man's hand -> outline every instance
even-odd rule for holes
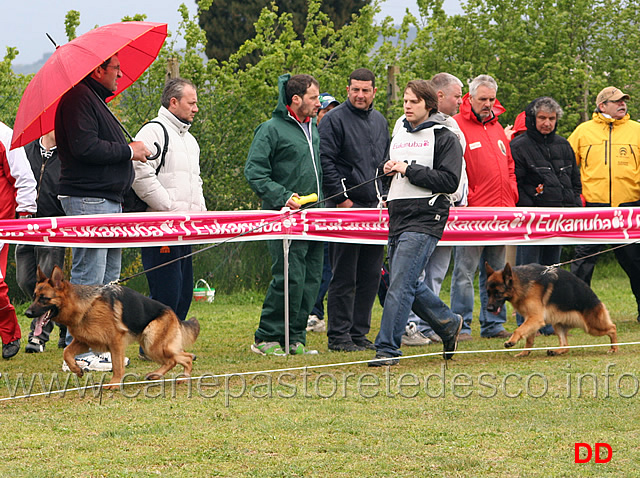
[[[510,125],[505,126],[504,129],[505,134],[508,140],[510,142],[514,134],[513,125],[509,124]]]
[[[129,144],[133,151],[133,155],[132,160],[136,161],[147,162],[147,157],[152,155],[151,151],[150,151],[142,141],[135,141]]]
[[[354,203],[353,202],[352,200],[348,199],[345,200],[345,201],[336,205],[337,208],[352,208]]]
[[[291,209],[292,210],[296,210],[300,208],[301,206],[299,203],[293,200],[294,197],[299,198],[300,196],[296,193],[294,193],[287,201],[285,205],[287,207]]]

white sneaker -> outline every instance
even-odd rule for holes
[[[423,346],[428,345],[432,343],[432,341],[418,330],[416,325],[414,322],[410,322],[406,327],[406,332],[402,335],[401,344],[407,346]]]
[[[81,355],[76,357],[76,361],[79,367],[84,371],[88,371],[111,372],[112,370],[111,354],[108,352],[97,354],[90,352],[91,353]],[[65,372],[71,372],[66,362],[63,361],[62,370]],[[125,367],[129,365],[130,361],[128,357],[125,357]]]
[[[326,332],[326,326],[325,321],[321,319],[316,315],[309,315],[307,324],[306,331],[311,332],[323,333]]]

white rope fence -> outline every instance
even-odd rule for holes
[[[363,360],[334,363],[298,366],[294,367],[242,372],[237,372],[218,374],[209,374],[196,377],[181,376],[171,379],[147,380],[128,382],[122,382],[118,384],[103,383],[67,389],[51,390],[43,392],[0,398],[1,402],[44,396],[49,396],[78,391],[86,391],[107,386],[122,386],[185,383],[191,381],[200,381],[204,379],[229,378],[256,375],[261,375],[299,371],[305,371],[348,366],[352,365],[367,364],[374,359]],[[513,348],[471,350],[456,350],[455,355],[461,355],[504,353],[527,351],[557,350],[559,346],[549,346],[547,347]],[[561,347],[568,349],[583,349],[601,347],[640,345],[640,342],[626,342],[613,344],[609,343],[576,345],[569,345]],[[414,359],[435,356],[442,356],[443,351],[395,357],[400,360]],[[102,401],[102,391],[100,391],[100,401]]]

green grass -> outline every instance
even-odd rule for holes
[[[195,303],[191,312],[201,320],[202,332],[192,351],[198,355],[192,375],[202,378],[189,385],[129,385],[122,392],[70,391],[63,395],[39,396],[0,402],[0,476],[59,477],[236,476],[321,476],[350,477],[407,476],[507,476],[511,477],[552,476],[633,476],[640,465],[638,401],[640,399],[637,346],[623,346],[617,355],[608,355],[606,347],[573,349],[563,357],[549,357],[542,351],[534,351],[528,358],[516,359],[513,351],[477,354],[458,354],[445,371],[440,356],[407,358],[389,372],[357,364],[222,377],[218,375],[368,360],[373,353],[328,353],[325,335],[310,334],[308,344],[322,353],[316,356],[276,358],[259,357],[249,351],[263,297],[259,292],[228,296],[218,294],[213,304]],[[13,359],[0,362],[0,398],[26,393],[33,378],[32,394],[45,390],[54,376],[63,383],[69,375],[61,372],[62,354],[52,341],[43,354],[26,355],[22,351]],[[598,264],[593,286],[617,323],[620,342],[640,341],[640,326],[636,321],[635,304],[627,280],[616,263]],[[608,464],[574,464],[574,442],[611,444],[614,458]],[[502,349],[502,341],[479,339],[478,320],[474,320],[474,341],[459,344],[461,351]],[[154,365],[137,359],[137,346],[130,346],[129,382],[151,370]],[[570,335],[570,345],[607,343],[608,338],[595,338],[575,329]],[[441,352],[440,345],[403,350],[406,355]],[[382,310],[376,303],[371,338],[375,338]],[[556,346],[555,336],[537,338],[535,346]],[[24,335],[28,330],[28,320],[20,315]],[[510,316],[506,329],[513,330],[516,321]],[[27,389],[15,385],[20,373]]]

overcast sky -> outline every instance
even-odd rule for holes
[[[45,53],[53,51],[53,47],[44,33],[48,33],[60,44],[65,43],[64,17],[69,10],[76,10],[80,12],[80,25],[77,31],[80,35],[94,27],[120,21],[125,16],[132,16],[138,13],[147,14],[147,21],[168,23],[169,31],[176,32],[180,18],[177,7],[184,2],[193,15],[196,10],[195,0],[106,0],[99,2],[92,0],[3,0],[0,9],[0,57],[4,57],[7,46],[17,47],[20,53],[13,64],[30,64],[40,60]],[[381,17],[389,15],[400,21],[404,15],[405,9],[409,8],[416,15],[418,10],[415,0],[386,0],[382,5]],[[445,9],[450,13],[456,13],[460,11],[458,0],[445,0]]]

